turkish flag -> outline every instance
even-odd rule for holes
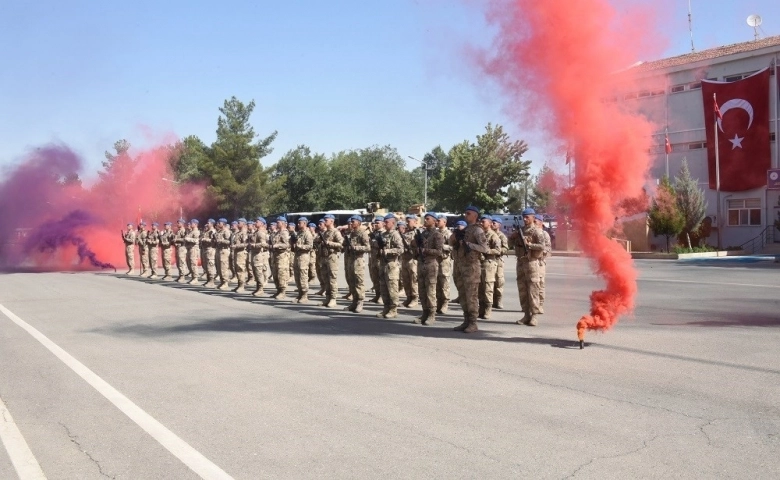
[[[766,172],[771,166],[771,156],[769,122],[769,90],[770,72],[767,68],[747,78],[734,82],[722,82],[702,81],[702,89],[708,154],[709,182],[710,189],[716,189],[715,124],[717,120],[718,132],[717,131],[720,171],[720,186],[722,191],[743,191],[765,186],[767,179]],[[712,105],[713,93],[716,99],[714,109]],[[718,110],[722,118],[716,115]]]

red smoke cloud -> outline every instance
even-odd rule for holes
[[[632,310],[637,289],[636,274],[630,255],[617,243],[607,238],[606,233],[614,224],[623,200],[641,195],[650,162],[648,153],[654,128],[645,117],[627,110],[628,103],[610,103],[602,100],[616,95],[618,78],[621,89],[630,88],[634,79],[627,67],[653,53],[647,52],[642,42],[657,38],[651,30],[653,14],[624,5],[619,12],[605,0],[551,1],[527,0],[489,1],[487,19],[497,30],[492,51],[480,60],[485,72],[497,81],[511,104],[514,114],[521,125],[543,131],[551,143],[546,149],[564,151],[570,147],[574,153],[574,187],[571,193],[571,215],[580,231],[582,251],[594,261],[595,270],[605,281],[605,289],[592,292],[590,313],[581,319],[577,329],[605,330],[613,326],[620,316]]]
[[[124,252],[119,230],[143,218],[149,225],[154,221],[161,223],[178,220],[180,208],[190,214],[204,207],[205,190],[203,186],[172,183],[173,175],[171,164],[172,150],[166,147],[118,156],[108,175],[102,175],[89,187],[67,180],[83,170],[83,161],[66,146],[53,145],[37,149],[20,163],[4,172],[0,186],[0,268],[37,268],[49,270],[91,269],[124,266]]]

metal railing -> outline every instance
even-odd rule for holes
[[[762,232],[752,239],[740,245],[740,248],[744,251],[753,254],[762,250],[765,246],[774,242],[776,226],[770,225],[765,228]]]

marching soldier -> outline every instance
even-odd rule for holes
[[[326,286],[326,282],[323,276],[323,260],[325,256],[323,249],[323,238],[321,234],[325,232],[325,218],[319,220],[317,230],[314,236],[314,249],[316,252],[316,264],[315,269],[320,288],[316,295],[324,295]]]
[[[452,274],[452,248],[449,244],[449,239],[451,235],[451,231],[447,228],[447,216],[440,213],[437,217],[437,229],[444,239],[444,243],[442,251],[442,256],[439,265],[436,289],[436,314],[443,314],[447,313],[450,296],[450,278]]]
[[[160,238],[159,224],[155,221],[152,225],[152,231],[149,232],[147,238],[147,242],[149,258],[149,266],[150,274],[148,278],[153,279],[158,278],[156,274],[156,269],[158,261],[158,257]]]
[[[298,297],[292,302],[305,304],[309,302],[308,298],[309,278],[309,266],[311,259],[311,251],[313,247],[313,236],[307,225],[309,220],[305,217],[300,217],[297,222],[298,224],[298,229],[291,238],[294,251],[294,277],[298,292]]]
[[[501,256],[501,242],[498,236],[493,229],[492,225],[493,221],[492,217],[488,215],[483,215],[480,219],[481,226],[484,231],[487,245],[487,251],[483,254],[481,264],[481,281],[479,287],[479,313],[478,318],[485,319],[490,319],[492,311],[496,272]]]
[[[324,216],[324,223],[325,229],[322,235],[321,250],[323,254],[323,278],[325,281],[325,298],[322,305],[329,308],[333,308],[337,306],[336,298],[338,294],[338,256],[343,247],[344,240],[342,234],[334,227],[335,216],[328,214]]]
[[[219,276],[219,284],[217,288],[220,290],[226,290],[229,288],[230,272],[230,256],[231,234],[226,218],[219,218],[217,225],[216,234],[214,240],[216,247],[216,266]]]
[[[414,238],[417,233],[417,216],[409,213],[406,217],[406,230],[403,232],[399,231],[402,235],[405,251],[402,255],[401,273],[401,277],[403,281],[403,287],[406,295],[406,299],[403,304],[404,307],[413,308],[418,305],[418,261],[417,257],[413,251],[413,242]]]
[[[345,257],[347,261],[345,269],[345,273],[350,290],[352,302],[345,310],[351,311],[357,313],[362,312],[365,293],[364,281],[365,269],[365,257],[371,249],[369,236],[367,228],[362,225],[363,218],[356,215],[349,219],[350,225],[350,229],[345,240]]]
[[[229,263],[230,275],[230,279],[236,278],[235,257],[235,252],[231,247],[230,252]],[[230,230],[231,246],[234,240],[233,238],[237,233],[239,229],[238,221],[232,221]]]
[[[269,239],[266,221],[263,217],[258,217],[255,224],[256,228],[253,237],[250,237],[249,242],[252,268],[256,283],[256,288],[251,294],[256,297],[265,296],[264,289],[267,281],[269,269]]]
[[[381,275],[381,267],[379,255],[380,248],[377,241],[382,235],[384,225],[382,216],[378,216],[372,221],[373,229],[370,235],[370,239],[371,249],[369,255],[369,272],[372,283],[372,289],[374,293],[374,297],[369,301],[373,303],[380,303],[381,301],[380,279]]]
[[[428,211],[423,218],[425,228],[417,233],[412,240],[413,249],[419,261],[417,270],[419,285],[418,292],[420,296],[423,311],[422,316],[416,319],[413,323],[427,325],[432,325],[435,321],[437,302],[437,285],[441,260],[443,255],[444,237],[436,227],[437,221],[436,214]]]
[[[393,318],[397,316],[398,298],[398,284],[400,277],[400,272],[399,257],[404,251],[404,247],[401,235],[395,228],[396,222],[396,217],[391,213],[384,217],[384,223],[385,229],[378,238],[378,242],[379,250],[378,255],[380,262],[380,290],[384,306],[383,311],[375,315],[380,318]]]
[[[187,255],[187,266],[190,272],[191,278],[188,284],[196,284],[199,277],[198,270],[198,262],[200,255],[199,243],[200,239],[200,232],[198,228],[199,221],[193,218],[190,222],[190,227],[184,239]]]
[[[174,236],[174,244],[176,248],[177,262],[177,267],[179,274],[176,281],[179,283],[184,283],[186,276],[190,274],[187,264],[187,252],[184,240],[187,233],[188,227],[184,219],[179,219],[177,222],[177,230]]]
[[[467,225],[464,229],[455,231],[450,238],[450,244],[456,251],[456,263],[459,274],[459,296],[464,315],[464,321],[462,325],[454,328],[454,330],[466,333],[472,333],[478,331],[477,318],[479,311],[478,296],[482,270],[480,256],[488,251],[484,231],[477,221],[479,217],[479,209],[474,206],[468,206],[464,213]]]
[[[203,287],[215,287],[216,269],[216,230],[214,226],[216,222],[214,219],[209,219],[201,235],[200,242],[200,246],[202,253],[202,263],[203,269],[206,275],[206,282]]]
[[[497,216],[493,218],[492,228],[498,236],[501,244],[501,256],[498,261],[496,272],[496,276],[493,299],[493,308],[499,310],[503,309],[502,301],[504,285],[505,284],[504,257],[507,253],[509,248],[508,239],[502,230],[502,219]]]
[[[162,256],[164,275],[163,280],[167,281],[172,280],[171,271],[172,263],[173,245],[175,234],[172,229],[172,223],[167,221],[164,225],[164,229],[160,234],[160,243],[162,251]]]
[[[238,230],[233,236],[231,242],[231,250],[234,256],[235,269],[238,285],[231,291],[238,293],[243,293],[246,282],[246,276],[247,254],[246,250],[248,237],[247,226],[247,220],[241,217],[238,221]]]
[[[273,253],[272,273],[276,287],[276,294],[271,297],[275,299],[281,299],[285,297],[288,286],[289,278],[289,264],[290,260],[289,255],[290,248],[289,233],[286,227],[288,220],[284,217],[278,217],[276,223],[277,227],[275,232],[271,236],[270,242]]]
[[[317,276],[317,267],[316,254],[317,246],[313,244],[313,247],[310,253],[309,276],[308,276],[310,284]],[[308,225],[310,231],[313,239],[317,236],[316,231],[317,225],[311,221]]]
[[[146,229],[146,222],[141,221],[138,227],[138,230],[136,235],[136,239],[139,249],[139,253],[141,265],[141,271],[140,276],[145,276],[147,272],[148,264],[149,260],[148,258],[149,248],[147,242],[147,240],[149,233]]]
[[[551,242],[551,238],[548,232],[544,228],[543,215],[539,214],[535,214],[535,225],[540,231],[543,237],[543,244],[544,246],[542,258],[540,260],[540,289],[539,293],[540,301],[540,307],[543,308],[545,299],[545,291],[546,263],[547,259],[551,254],[552,247]]]
[[[460,304],[461,298],[461,293],[460,270],[458,264],[458,258],[454,251],[451,251],[452,261],[452,272],[453,280],[455,284],[458,295],[452,302]],[[460,230],[464,230],[468,224],[465,221],[461,220],[456,222],[455,233]],[[452,246],[452,238],[450,236],[449,242]]]
[[[133,223],[128,223],[126,232],[122,232],[122,236],[125,247],[125,252],[126,260],[128,267],[127,275],[131,275],[134,270],[134,252],[136,241],[136,234]]]
[[[517,283],[521,306],[525,316],[516,323],[535,327],[538,323],[538,315],[543,314],[543,310],[540,303],[540,292],[541,260],[543,256],[544,244],[543,235],[534,224],[535,218],[534,209],[528,208],[522,212],[523,224],[520,231],[513,232],[509,239],[514,242],[517,260]]]

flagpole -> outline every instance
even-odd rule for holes
[[[722,221],[721,210],[720,187],[719,155],[718,128],[718,119],[717,115],[713,115],[714,121],[714,134],[715,150],[716,172],[716,191],[717,211],[716,215],[717,221],[717,246],[720,251],[722,243]],[[717,109],[716,93],[713,93],[713,97],[714,103]]]
[[[669,176],[669,155],[667,146],[668,144],[668,127],[666,128],[665,137],[665,142],[664,149],[666,153],[665,158],[666,156],[666,176],[668,180]]]

